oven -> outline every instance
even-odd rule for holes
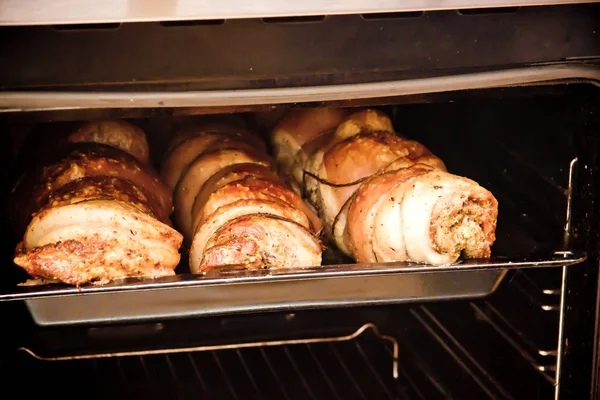
[[[596,4],[522,4],[508,1],[482,5],[462,1],[426,4],[397,2],[301,4],[267,1],[249,7],[226,1],[210,6],[179,1],[159,7],[115,0],[104,9],[96,4],[75,4],[7,1],[0,5],[0,108],[3,241],[0,304],[3,332],[0,359],[3,392],[20,391],[30,397],[53,394],[63,397],[120,398],[397,399],[478,398],[507,399],[598,398],[598,316],[600,112],[600,7]],[[493,257],[437,266],[401,262],[380,264],[354,263],[328,248],[321,268],[278,270],[224,269],[193,275],[184,260],[169,278],[120,280],[103,285],[20,285],[28,276],[12,262],[17,238],[10,234],[8,199],[22,167],[17,156],[26,145],[50,152],[53,134],[78,122],[111,118],[127,120],[145,130],[156,168],[178,126],[194,119],[240,117],[251,129],[266,131],[255,116],[276,116],[290,109],[308,109],[327,106],[354,109],[372,108],[388,114],[396,130],[426,145],[453,173],[473,179],[492,191],[500,203]]]

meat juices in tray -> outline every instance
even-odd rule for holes
[[[150,155],[144,131],[124,121],[90,122],[69,134],[52,159],[27,169],[13,190],[10,213],[15,230],[23,238],[16,248],[14,261],[35,278],[56,279],[69,284],[102,283],[129,277],[155,278],[173,274],[182,255],[189,251],[189,270],[196,275],[216,268],[283,269],[321,266],[323,239],[360,263],[410,261],[438,265],[453,263],[460,258],[488,258],[495,236],[498,203],[492,194],[472,180],[447,173],[443,162],[422,145],[396,134],[389,119],[379,111],[365,110],[353,113],[342,109],[291,110],[280,117],[271,134],[275,158],[268,156],[263,139],[240,124],[198,121],[176,132],[167,147],[159,177],[149,165]],[[291,181],[291,189],[283,180]]]

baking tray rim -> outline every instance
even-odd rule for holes
[[[352,277],[361,277],[381,275],[423,274],[457,272],[468,273],[472,271],[559,267],[564,267],[580,264],[588,258],[584,251],[557,251],[546,257],[522,257],[518,258],[498,257],[465,260],[459,263],[436,266],[425,264],[402,262],[370,264],[342,264],[303,268],[270,270],[266,269],[255,270],[237,269],[216,269],[203,274],[182,274],[154,279],[136,278],[114,281],[104,285],[69,286],[62,284],[50,284],[34,286],[16,286],[13,290],[0,294],[0,301],[25,300],[42,298],[114,293],[128,291],[145,291],[175,289],[186,287],[197,287],[260,284],[321,279],[342,279]]]

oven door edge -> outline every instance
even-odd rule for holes
[[[0,113],[35,111],[45,111],[102,108],[163,108],[186,107],[212,107],[323,102],[351,99],[365,99],[467,90],[494,88],[576,80],[585,81],[600,86],[600,66],[577,64],[555,64],[551,65],[520,68],[428,78],[352,84],[265,89],[193,91],[171,92],[79,92],[9,91],[0,92]]]

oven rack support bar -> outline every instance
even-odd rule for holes
[[[589,3],[595,0],[490,0],[481,1],[475,0],[425,0],[358,0],[350,2],[343,2],[310,0],[297,2],[285,0],[269,0],[257,2],[241,2],[237,0],[222,0],[218,2],[206,0],[175,0],[156,2],[121,0],[107,0],[100,3],[92,0],[67,1],[63,0],[52,1],[43,0],[3,0],[0,4],[0,25],[90,24],[97,23],[204,20],[275,17],[321,16],[328,15],[385,13],[442,10],[491,8]]]
[[[367,331],[372,331],[378,338],[392,343],[393,369],[393,375],[394,379],[398,379],[398,361],[399,357],[398,342],[394,337],[385,335],[381,333],[376,325],[372,323],[366,323],[354,332],[348,335],[336,337],[327,337],[256,342],[248,342],[229,344],[213,345],[166,349],[133,351],[110,353],[103,353],[63,356],[51,357],[40,356],[29,348],[21,347],[16,351],[22,351],[39,360],[48,361],[62,361],[122,357],[144,356],[166,354],[187,353],[209,351],[232,350],[248,348],[258,348],[278,346],[288,346],[292,345],[343,342],[352,341]]]

